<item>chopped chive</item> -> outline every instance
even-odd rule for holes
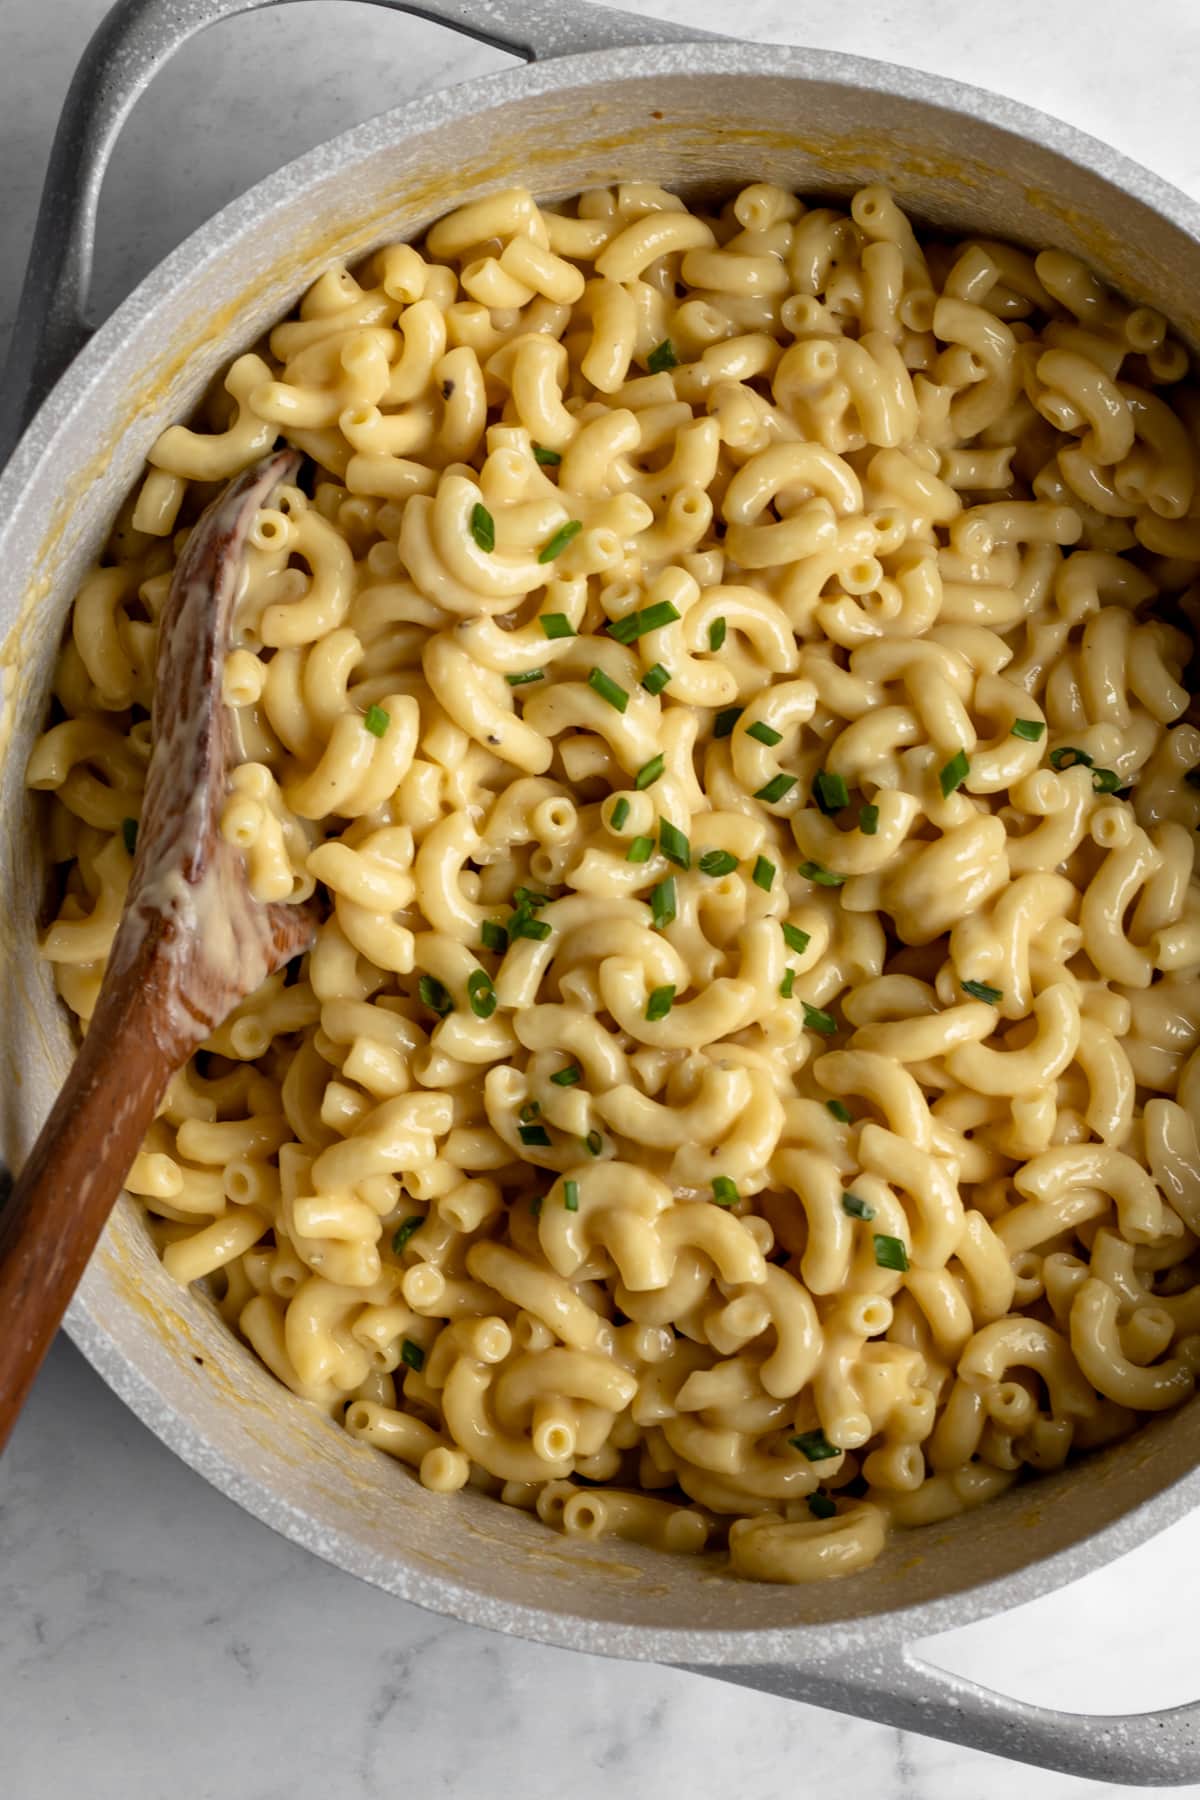
[[[908,1255],[901,1239],[883,1234],[874,1234],[874,1258],[878,1267],[898,1272],[906,1272],[909,1267]]]
[[[1043,721],[1023,719],[1015,719],[1011,727],[1010,735],[1023,740],[1033,742],[1039,741],[1045,733],[1046,727]]]
[[[641,791],[652,785],[663,775],[665,767],[664,754],[658,753],[639,769],[635,776],[635,789]]]
[[[626,859],[629,863],[642,864],[649,860],[654,848],[653,838],[646,836],[638,836],[633,839],[627,852]]]
[[[382,738],[386,733],[390,724],[390,714],[383,708],[373,703],[368,709],[363,719],[364,729],[377,738]]]
[[[664,627],[680,619],[681,615],[671,602],[658,602],[648,608],[633,612],[609,624],[609,635],[624,645],[628,645],[647,633]]]
[[[432,976],[422,975],[418,983],[418,992],[421,1001],[437,1013],[439,1017],[445,1017],[454,1010],[453,1000],[442,983]]]
[[[612,707],[622,714],[626,711],[629,701],[629,696],[626,690],[599,668],[592,668],[587,677],[587,685]]]
[[[601,1133],[593,1128],[582,1141],[584,1147],[591,1156],[599,1156],[603,1149],[603,1139]]]
[[[552,1084],[562,1087],[568,1087],[576,1084],[582,1079],[582,1072],[580,1066],[572,1064],[554,1074],[549,1078]]]
[[[550,1138],[544,1126],[536,1124],[518,1126],[518,1134],[523,1145],[538,1147],[550,1147]]]
[[[138,824],[136,820],[127,817],[121,821],[121,833],[125,849],[130,856],[135,853],[138,833]]]
[[[676,900],[676,889],[674,877],[667,877],[651,891],[650,902],[655,928],[662,930],[677,917]]]
[[[487,973],[481,969],[476,969],[469,977],[467,983],[467,993],[472,1012],[483,1021],[489,1018],[495,1013],[497,1002],[493,984]]]
[[[830,1099],[825,1102],[826,1108],[838,1122],[849,1125],[854,1121],[849,1110],[840,1100]]]
[[[780,773],[755,792],[753,797],[769,804],[778,803],[796,783],[796,776]]]
[[[963,981],[962,985],[963,991],[975,999],[991,1004],[997,1004],[1003,996],[1002,990],[988,984],[976,981]]]
[[[530,1213],[535,1218],[540,1217],[543,1207],[544,1196],[539,1194],[534,1196],[530,1202]]]
[[[1098,793],[1114,793],[1118,791],[1121,785],[1120,778],[1115,771],[1104,768],[1093,767],[1092,773],[1093,789]]]
[[[536,443],[533,446],[533,454],[536,462],[540,465],[546,467],[553,467],[561,464],[562,457],[559,452]]]
[[[514,941],[523,938],[544,942],[551,934],[551,927],[548,922],[536,919],[524,912],[516,912],[511,917],[508,929],[510,938]]]
[[[807,861],[799,865],[798,872],[801,876],[817,885],[829,887],[838,887],[844,884],[847,879],[845,875],[837,874],[812,861]]]
[[[678,358],[670,338],[665,338],[649,352],[647,359],[647,369],[652,375],[678,366]]]
[[[779,991],[780,995],[785,998],[791,998],[793,994],[796,970],[788,968],[780,984]]]
[[[830,815],[847,806],[849,797],[847,784],[843,776],[837,773],[824,770],[818,772],[814,779],[813,786],[814,794],[819,810],[826,815]]]
[[[495,525],[493,517],[486,507],[477,502],[473,508],[470,521],[471,534],[479,548],[491,554],[495,547]]]
[[[493,921],[483,921],[481,928],[481,938],[483,947],[491,952],[502,954],[508,949],[508,934],[504,927]]]
[[[721,710],[715,715],[713,733],[715,739],[729,738],[744,709],[739,707],[732,707]]]
[[[628,818],[630,810],[630,803],[627,797],[623,795],[618,798],[612,809],[610,820],[612,829],[617,832],[623,828]]]
[[[564,613],[549,613],[540,616],[540,622],[543,633],[547,639],[564,639],[573,637],[577,633]]]
[[[537,911],[549,904],[550,896],[524,886],[518,886],[513,891],[513,899],[518,906],[533,911]]]
[[[723,615],[710,624],[708,632],[708,643],[710,651],[714,653],[720,649],[726,640],[727,630],[727,621]]]
[[[405,1219],[394,1232],[392,1239],[392,1249],[395,1254],[400,1254],[416,1231],[426,1222],[423,1215],[412,1215]]]
[[[685,871],[690,868],[690,845],[687,836],[666,819],[660,821],[659,830],[659,848],[666,859]]]
[[[699,859],[698,866],[701,873],[711,877],[721,877],[731,873],[737,868],[737,858],[727,851],[713,850],[704,853]]]
[[[833,1035],[837,1030],[836,1020],[827,1012],[803,1002],[804,1026],[824,1036]]]
[[[537,560],[540,566],[554,561],[582,530],[582,520],[569,520],[555,532],[539,552]]]
[[[859,828],[862,834],[868,836],[877,835],[879,819],[879,807],[875,804],[865,804],[860,808],[859,821]]]
[[[836,1516],[837,1510],[836,1502],[829,1496],[821,1492],[817,1492],[807,1496],[807,1502],[810,1512],[815,1519],[823,1520]]]
[[[783,937],[789,948],[801,955],[808,948],[810,941],[810,934],[787,922],[781,920],[781,928]]]
[[[828,1460],[841,1454],[840,1448],[831,1443],[820,1429],[794,1435],[788,1439],[790,1445],[800,1451],[811,1462]]]
[[[563,1197],[564,1209],[569,1212],[579,1212],[579,1191],[578,1182],[574,1180],[565,1180],[563,1187]]]
[[[425,1361],[425,1351],[417,1344],[407,1337],[402,1340],[401,1353],[401,1360],[409,1368],[416,1372],[420,1372],[423,1368]]]
[[[530,1123],[537,1119],[541,1113],[540,1104],[536,1101],[531,1101],[522,1106],[518,1115],[521,1122]]]
[[[782,741],[782,734],[762,721],[756,721],[746,728],[746,735],[768,747],[773,747]]]
[[[1052,768],[1057,771],[1076,766],[1093,767],[1094,760],[1086,751],[1074,746],[1060,746],[1050,752],[1049,761]]]
[[[776,865],[760,854],[756,860],[752,874],[753,883],[764,891],[770,891],[776,875]]]
[[[875,1215],[875,1208],[859,1196],[849,1191],[844,1191],[842,1195],[842,1209],[848,1216],[867,1221],[874,1219]]]
[[[720,1206],[731,1206],[737,1204],[740,1198],[739,1192],[735,1182],[728,1176],[720,1175],[712,1180],[712,1188],[714,1201]]]
[[[939,782],[943,797],[948,797],[959,788],[970,773],[970,764],[965,752],[959,750],[939,771]]]
[[[647,693],[655,696],[661,693],[671,680],[671,672],[660,663],[656,663],[641,679],[640,684]]]
[[[517,674],[509,674],[504,678],[510,687],[516,687],[540,681],[545,678],[545,672],[541,667]]]
[[[676,990],[674,985],[665,985],[655,988],[649,995],[645,1010],[645,1019],[650,1022],[656,1022],[666,1017],[672,1006]]]

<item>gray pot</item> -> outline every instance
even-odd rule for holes
[[[172,50],[205,25],[274,0],[124,0],[101,29],[72,88],[56,145],[14,347],[11,413],[59,375],[0,480],[0,1010],[0,1150],[19,1166],[72,1057],[70,1033],[34,944],[42,881],[33,810],[22,781],[70,594],[161,427],[188,413],[212,375],[282,313],[332,256],[354,257],[419,228],[456,203],[518,179],[551,196],[631,176],[695,189],[762,178],[841,195],[874,178],[892,181],[906,207],[933,224],[1067,247],[1095,263],[1126,293],[1159,308],[1200,343],[1200,211],[1185,197],[1099,143],[1023,107],[926,75],[852,58],[720,41],[566,0],[381,0],[536,59],[529,65],[428,97],[350,131],[261,184],[186,241],[89,340],[81,322],[99,183],[112,141],[134,100]],[[1130,1441],[962,1517],[901,1539],[873,1570],[812,1589],[763,1587],[715,1574],[711,1564],[615,1544],[575,1545],[523,1514],[470,1494],[439,1498],[288,1393],[229,1335],[207,1302],[168,1280],[129,1201],[121,1202],[66,1321],[70,1335],[104,1378],[167,1445],[250,1512],[339,1566],[438,1613],[553,1644],[677,1665],[1077,1774],[1151,1786],[1200,1778],[1200,1703],[1153,1715],[1092,1719],[1032,1708],[943,1673],[913,1656],[911,1642],[1033,1597],[1133,1548],[1200,1498],[1200,1406],[1157,1419]]]

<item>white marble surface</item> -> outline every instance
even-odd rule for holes
[[[244,1515],[174,1461],[63,1343],[53,1352],[0,1473],[0,1797],[9,1800],[353,1800],[400,1795],[591,1800],[669,1792],[705,1800],[792,1800],[818,1789],[831,1800],[1065,1800],[1138,1791],[1087,1784],[672,1672],[604,1662],[498,1638],[430,1617],[319,1564]],[[346,0],[315,0],[221,27],[185,52],[132,119],[105,196],[96,309],[106,310],[158,256],[223,200],[294,152],[414,91],[504,62],[498,54]],[[1071,118],[1200,195],[1200,6],[1179,0],[810,0],[802,9],[785,0],[626,0],[629,6],[769,40],[798,38],[979,80]],[[1200,1691],[1191,1590],[1200,1561],[1200,1515],[1073,1589],[936,1642],[933,1660],[1047,1704],[1112,1711],[1181,1702]],[[0,0],[0,347],[8,330],[53,121],[75,59],[106,0]],[[275,86],[269,106],[259,98],[261,56],[270,54]]]

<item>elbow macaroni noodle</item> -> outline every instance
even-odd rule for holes
[[[735,1573],[772,1582],[837,1578],[870,1564],[893,1528],[945,1519],[1191,1395],[1200,1366],[1200,896],[1193,878],[1200,740],[1182,683],[1200,592],[1200,402],[1161,317],[1123,303],[1065,253],[919,239],[886,191],[865,188],[843,213],[760,182],[709,214],[642,182],[545,209],[518,188],[466,206],[354,272],[335,267],[212,391],[193,427],[171,426],[76,602],[28,781],[56,797],[49,838],[63,897],[43,943],[65,1000],[86,1027],[125,895],[147,761],[156,625],[187,530],[218,485],[285,438],[309,463],[255,520],[223,687],[242,749],[221,822],[261,900],[323,898],[315,949],[244,1002],[175,1080],[129,1179],[172,1275],[208,1282],[222,1313],[282,1382],[440,1493],[473,1485],[575,1537],[621,1536],[679,1553],[725,1544]]]

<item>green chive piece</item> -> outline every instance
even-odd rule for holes
[[[646,836],[639,836],[634,838],[626,855],[626,860],[631,863],[642,864],[649,860],[654,848],[653,838]]]
[[[879,819],[879,806],[874,804],[866,804],[861,807],[859,817],[859,828],[862,834],[868,836],[877,835]]]
[[[790,1445],[800,1451],[811,1462],[828,1460],[841,1454],[840,1448],[831,1443],[820,1429],[792,1436],[788,1440]]]
[[[522,907],[532,911],[537,911],[549,904],[550,896],[541,893],[524,886],[517,886],[513,892],[513,898],[518,907]]]
[[[121,821],[121,833],[125,849],[129,855],[135,854],[138,832],[138,821],[127,817]]]
[[[690,844],[685,834],[665,819],[660,821],[659,832],[659,848],[666,859],[685,871],[690,868]]]
[[[720,711],[715,715],[713,733],[715,739],[723,739],[729,737],[745,709],[738,707],[731,707]]]
[[[671,673],[660,663],[656,663],[641,679],[640,684],[645,691],[652,695],[656,696],[662,692],[671,680]]]
[[[730,1177],[722,1175],[712,1179],[712,1188],[714,1201],[720,1206],[731,1206],[737,1204],[740,1198],[739,1192],[735,1182]]]
[[[569,520],[555,532],[539,552],[537,560],[540,566],[554,561],[582,530],[582,520]]]
[[[787,922],[781,921],[781,928],[783,937],[789,948],[799,954],[803,954],[810,942],[810,934]]]
[[[1031,742],[1037,742],[1043,737],[1046,727],[1044,721],[1017,719],[1012,724],[1010,734],[1016,738]]]
[[[768,747],[773,747],[782,741],[782,734],[761,721],[756,721],[746,728],[746,735]]]
[[[842,1209],[848,1216],[867,1221],[874,1219],[875,1215],[875,1208],[859,1196],[849,1191],[844,1191],[842,1195]]]
[[[544,1196],[539,1194],[534,1196],[531,1200],[530,1205],[530,1212],[534,1218],[540,1217],[543,1206]]]
[[[666,338],[650,351],[647,358],[647,368],[652,375],[678,366],[678,358],[670,338]]]
[[[495,525],[493,516],[483,504],[477,502],[473,508],[470,521],[470,529],[474,540],[480,549],[488,553],[493,552],[495,547]]]
[[[901,1239],[884,1234],[874,1234],[874,1258],[878,1267],[898,1272],[906,1272],[909,1267],[908,1255]]]
[[[649,995],[645,1010],[645,1019],[650,1022],[659,1021],[667,1016],[671,1009],[676,991],[674,985],[665,985],[655,988]]]
[[[780,985],[779,992],[782,997],[791,998],[793,993],[796,971],[789,968],[786,972]]]
[[[552,1084],[562,1087],[568,1087],[576,1084],[582,1079],[582,1069],[577,1065],[570,1065],[549,1077]]]
[[[565,1211],[576,1213],[579,1211],[579,1189],[578,1182],[574,1180],[565,1180],[563,1187],[563,1198]]]
[[[854,1122],[849,1109],[839,1100],[831,1099],[826,1101],[826,1108],[838,1122],[849,1125]]]
[[[544,941],[550,937],[552,928],[548,922],[536,919],[521,911],[512,914],[508,927],[510,939],[514,941],[523,938],[539,941]]]
[[[1057,771],[1076,766],[1093,767],[1094,760],[1086,751],[1074,746],[1060,746],[1050,752],[1049,761],[1052,768]]]
[[[640,791],[645,789],[652,785],[663,775],[665,767],[664,754],[658,753],[638,770],[635,776],[635,788]]]
[[[554,467],[560,465],[562,460],[561,453],[536,443],[533,446],[533,454],[536,462],[540,465],[546,467]]]
[[[831,1497],[821,1492],[817,1492],[808,1496],[807,1502],[810,1512],[814,1518],[822,1520],[837,1516],[837,1505]]]
[[[973,998],[993,1005],[998,1003],[1003,997],[1003,991],[991,985],[976,981],[963,981],[961,985],[964,992]]]
[[[599,1156],[603,1149],[603,1139],[601,1133],[593,1128],[582,1141],[585,1148],[591,1156]]]
[[[612,707],[623,715],[627,709],[629,700],[628,692],[599,668],[591,668],[587,678],[587,685]]]
[[[383,708],[373,703],[368,709],[363,720],[364,729],[377,738],[382,738],[387,731],[390,724],[390,714]]]
[[[467,983],[467,993],[472,1012],[483,1021],[489,1018],[495,1013],[497,1002],[493,984],[487,973],[481,969],[476,969],[469,977]]]
[[[420,1372],[423,1368],[425,1361],[425,1352],[420,1346],[410,1339],[404,1337],[401,1348],[401,1360],[409,1368],[416,1372]]]
[[[648,632],[660,629],[680,619],[681,615],[671,602],[659,602],[648,608],[628,614],[609,625],[609,635],[624,645],[629,645]]]
[[[677,916],[675,877],[667,877],[651,891],[650,901],[654,924],[657,929],[665,929]]]
[[[612,809],[610,820],[611,828],[615,831],[622,830],[628,818],[630,810],[630,803],[627,797],[623,795],[618,798]]]
[[[796,783],[796,776],[780,773],[774,777],[761,788],[754,793],[754,798],[770,804],[778,803]]]
[[[846,882],[847,877],[828,870],[816,862],[807,861],[799,865],[798,872],[801,876],[817,885],[829,887],[839,887]]]
[[[726,640],[727,630],[727,621],[722,615],[710,624],[708,632],[708,642],[710,651],[714,653],[720,649]]]
[[[970,764],[965,752],[959,750],[939,771],[939,782],[943,797],[948,797],[959,788],[970,773]]]
[[[537,1124],[519,1125],[518,1134],[522,1143],[527,1146],[544,1147],[550,1147],[550,1138],[544,1126]]]
[[[481,938],[483,947],[492,952],[502,955],[508,948],[508,934],[504,927],[495,922],[489,920],[484,922],[481,927]]]
[[[847,806],[849,797],[847,783],[842,775],[823,770],[816,774],[813,785],[814,794],[819,810],[826,815],[830,815]]]
[[[1092,773],[1093,787],[1097,793],[1116,793],[1122,784],[1120,778],[1115,771],[1104,768],[1093,767]]]
[[[454,1010],[453,1000],[442,983],[432,976],[422,975],[418,983],[418,992],[421,1001],[437,1013],[439,1017],[445,1017]]]
[[[400,1254],[416,1231],[426,1222],[423,1215],[412,1215],[405,1219],[395,1231],[392,1238],[392,1249],[395,1254]]]
[[[543,633],[547,639],[564,639],[573,637],[577,633],[564,613],[548,613],[540,616],[540,622]]]
[[[521,1107],[518,1115],[521,1122],[528,1123],[534,1121],[540,1114],[540,1105],[536,1100],[527,1103]]]
[[[752,874],[753,883],[764,891],[770,891],[776,875],[776,865],[760,854],[756,860]]]
[[[506,675],[505,679],[508,685],[513,688],[543,680],[546,672],[540,667],[522,673]]]
[[[731,873],[737,868],[737,858],[727,851],[713,850],[704,853],[699,859],[698,866],[701,873],[711,877],[721,877]]]
[[[804,1026],[824,1036],[833,1035],[837,1030],[836,1020],[827,1012],[803,1002]]]

